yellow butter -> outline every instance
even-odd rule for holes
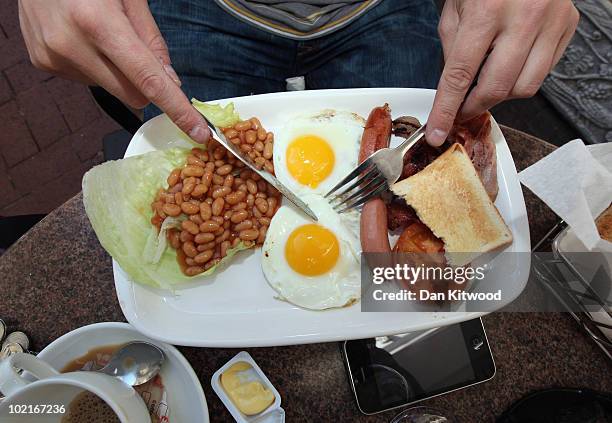
[[[240,373],[251,370],[252,366],[246,362],[241,361],[234,364],[221,374],[221,385],[234,405],[238,408],[240,412],[246,415],[253,415],[261,412],[271,405],[274,401],[274,394],[261,383],[257,381],[249,381]]]

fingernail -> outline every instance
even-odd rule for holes
[[[426,137],[429,144],[436,147],[442,145],[445,141],[448,135],[449,134],[445,131],[440,129],[434,129],[429,133],[427,137]]]
[[[178,76],[171,65],[167,64],[163,65],[164,70],[171,79],[179,86],[182,84]]]
[[[201,124],[199,124],[192,128],[192,129],[189,133],[190,138],[196,142],[200,144],[206,144],[208,141],[210,136],[210,132],[209,128]]]

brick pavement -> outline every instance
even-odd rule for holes
[[[0,0],[0,98],[0,216],[41,213],[49,212],[80,191],[82,175],[94,165],[102,161],[102,139],[105,135],[118,129],[118,125],[101,111],[85,86],[58,78],[36,69],[31,65],[19,27],[16,0]]]

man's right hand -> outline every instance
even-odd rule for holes
[[[19,15],[21,28],[32,63],[38,68],[60,76],[92,85],[99,85],[131,107],[142,108],[152,102],[168,115],[176,125],[198,143],[207,143],[211,132],[200,114],[196,111],[180,88],[180,81],[173,69],[166,44],[151,14],[146,0],[19,0]]]

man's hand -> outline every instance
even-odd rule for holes
[[[58,75],[92,85],[99,85],[127,104],[135,108],[141,108],[152,102],[162,110],[186,133],[197,142],[206,143],[210,135],[210,131],[199,113],[195,110],[179,87],[181,82],[172,67],[166,44],[151,14],[146,0],[19,0],[19,15],[21,27],[32,63],[38,68]]]
[[[579,14],[570,0],[447,0],[443,10],[439,26],[439,31],[444,51],[445,65],[428,122],[426,137],[430,144],[437,146],[444,142],[457,116],[462,121],[477,116],[505,99],[531,97],[536,93],[546,76],[560,59],[578,24]],[[481,65],[477,86],[465,97]]]

